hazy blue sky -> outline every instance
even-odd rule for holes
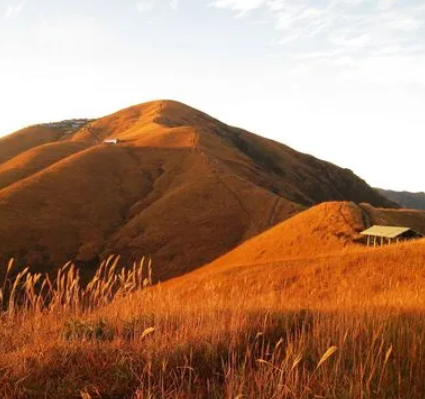
[[[67,118],[101,116],[127,106],[156,99],[176,99],[201,109],[224,121],[285,143],[297,149],[352,169],[371,184],[393,189],[425,190],[424,168],[425,138],[425,0],[144,0],[0,0],[0,136],[30,124]]]

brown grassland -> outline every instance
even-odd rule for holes
[[[158,101],[128,108],[70,131],[64,124],[32,126],[0,140],[0,399],[358,399],[424,399],[425,393],[425,240],[376,248],[365,248],[359,233],[371,224],[406,225],[425,234],[425,212],[397,209],[397,205],[381,196],[354,173],[221,122],[201,112],[174,101]],[[118,138],[121,143],[111,146],[101,142],[108,138]],[[132,264],[146,254],[154,259]],[[59,268],[53,269],[70,258],[76,261]]]
[[[120,272],[116,266],[116,259],[110,258],[86,288],[81,287],[76,269],[68,263],[55,280],[25,271],[7,283],[13,292],[3,299],[3,313],[0,328],[0,397],[7,399],[28,398],[229,398],[358,398],[423,399],[425,391],[425,325],[422,318],[425,305],[425,243],[420,241],[375,249],[367,249],[353,245],[322,256],[315,256],[312,247],[309,258],[295,258],[259,264],[224,263],[219,261],[186,276],[151,287],[151,272],[146,262]]]
[[[83,269],[94,267],[111,254],[120,254],[124,263],[140,259],[144,255],[151,255],[157,265],[156,278],[162,280],[185,274],[225,254],[246,240],[256,236],[310,206],[325,201],[364,201],[379,207],[395,205],[380,195],[352,172],[294,150],[284,145],[228,125],[188,106],[172,101],[157,101],[131,107],[93,121],[74,131],[55,125],[32,126],[0,139],[0,263],[4,264],[13,257],[17,266],[30,265],[40,271],[49,271],[73,258]],[[95,136],[101,141],[108,138],[120,138],[119,145],[112,146],[96,141]]]

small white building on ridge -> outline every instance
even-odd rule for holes
[[[103,143],[113,145],[119,144],[122,141],[119,139],[116,138],[112,139],[105,139],[103,142]]]

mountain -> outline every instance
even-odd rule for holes
[[[389,190],[377,189],[378,192],[383,196],[405,208],[416,209],[421,210],[425,210],[425,192],[416,193],[406,192],[407,191],[400,192]]]
[[[87,268],[109,254],[120,254],[125,260],[136,260],[145,255],[153,257],[157,279],[164,279],[185,273],[213,260],[240,244],[311,206],[326,201],[341,201],[366,202],[379,207],[397,207],[394,203],[383,197],[352,172],[294,150],[284,145],[225,124],[195,109],[174,101],[158,101],[131,107],[95,121],[82,120],[30,127],[0,139],[0,262],[14,256],[18,261],[45,270],[71,259]],[[120,140],[118,145],[108,145],[103,142],[107,138]]]
[[[265,232],[246,241],[231,251],[207,265],[178,279],[171,281],[170,285],[185,285],[194,289],[208,281],[222,284],[224,290],[249,286],[252,295],[254,286],[262,287],[258,296],[266,296],[271,292],[266,287],[278,287],[282,291],[282,285],[288,285],[302,290],[307,288],[305,283],[308,279],[313,285],[322,287],[331,299],[333,290],[340,285],[336,280],[340,279],[341,275],[350,276],[352,286],[359,290],[364,289],[362,274],[368,279],[375,274],[373,285],[377,279],[382,278],[382,266],[393,276],[399,275],[398,270],[402,269],[403,280],[420,268],[421,274],[415,275],[415,279],[423,278],[423,261],[425,257],[425,239],[377,248],[366,248],[364,240],[359,233],[372,224],[410,226],[425,235],[425,211],[375,208],[368,204],[357,205],[350,202],[329,202],[312,207],[277,225]],[[299,300],[302,295],[298,292],[295,297]],[[330,284],[335,280],[335,285]]]

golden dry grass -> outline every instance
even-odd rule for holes
[[[424,399],[425,331],[422,320],[425,302],[425,244],[421,242],[368,250],[355,243],[366,219],[362,209],[352,203],[327,203],[298,214],[307,205],[330,199],[368,201],[377,205],[390,205],[354,174],[281,145],[221,123],[200,112],[175,102],[157,102],[134,107],[91,123],[98,138],[117,137],[125,141],[119,146],[98,145],[86,127],[64,139],[62,132],[40,129],[34,142],[24,140],[33,130],[24,130],[0,143],[0,168],[9,184],[0,191],[0,259],[5,283],[0,285],[0,397],[6,399],[94,398],[117,399],[317,399]],[[151,287],[152,275],[138,263],[124,270],[116,258],[104,262],[88,285],[83,283],[97,258],[114,253],[123,254],[122,262],[153,254],[156,280],[181,275],[226,254],[207,266],[169,282]],[[367,214],[374,220],[406,222],[414,219],[410,212],[367,209]],[[6,259],[13,256],[37,266],[30,270],[8,268]],[[82,270],[69,263],[53,274],[51,265],[76,257]]]
[[[423,323],[423,311],[425,303],[425,246],[423,241],[384,248],[343,252],[315,259],[290,260],[276,264],[209,268],[165,284],[121,295],[100,300],[90,306],[19,307],[17,303],[11,312],[3,314],[0,329],[0,396],[6,399],[29,398],[189,398],[247,398],[251,399],[316,398],[399,398],[422,399],[425,391],[425,329]],[[95,291],[108,293],[108,277]],[[72,282],[63,285],[68,291],[76,288]]]
[[[56,142],[37,146],[20,154],[8,161],[0,164],[0,190],[49,167],[49,166],[86,148],[87,144],[79,142]]]
[[[23,129],[10,135],[0,138],[0,164],[7,161],[32,148],[49,143],[54,142],[62,137],[63,131],[44,126],[31,126]]]
[[[223,265],[224,269],[232,265],[262,264],[291,259],[315,257],[343,250],[350,250],[360,246],[355,244],[360,238],[359,234],[364,228],[363,214],[361,209],[353,203],[343,202],[331,202],[318,205],[300,213],[286,221],[277,225],[265,232],[248,240],[238,247],[212,263],[215,265]]]

